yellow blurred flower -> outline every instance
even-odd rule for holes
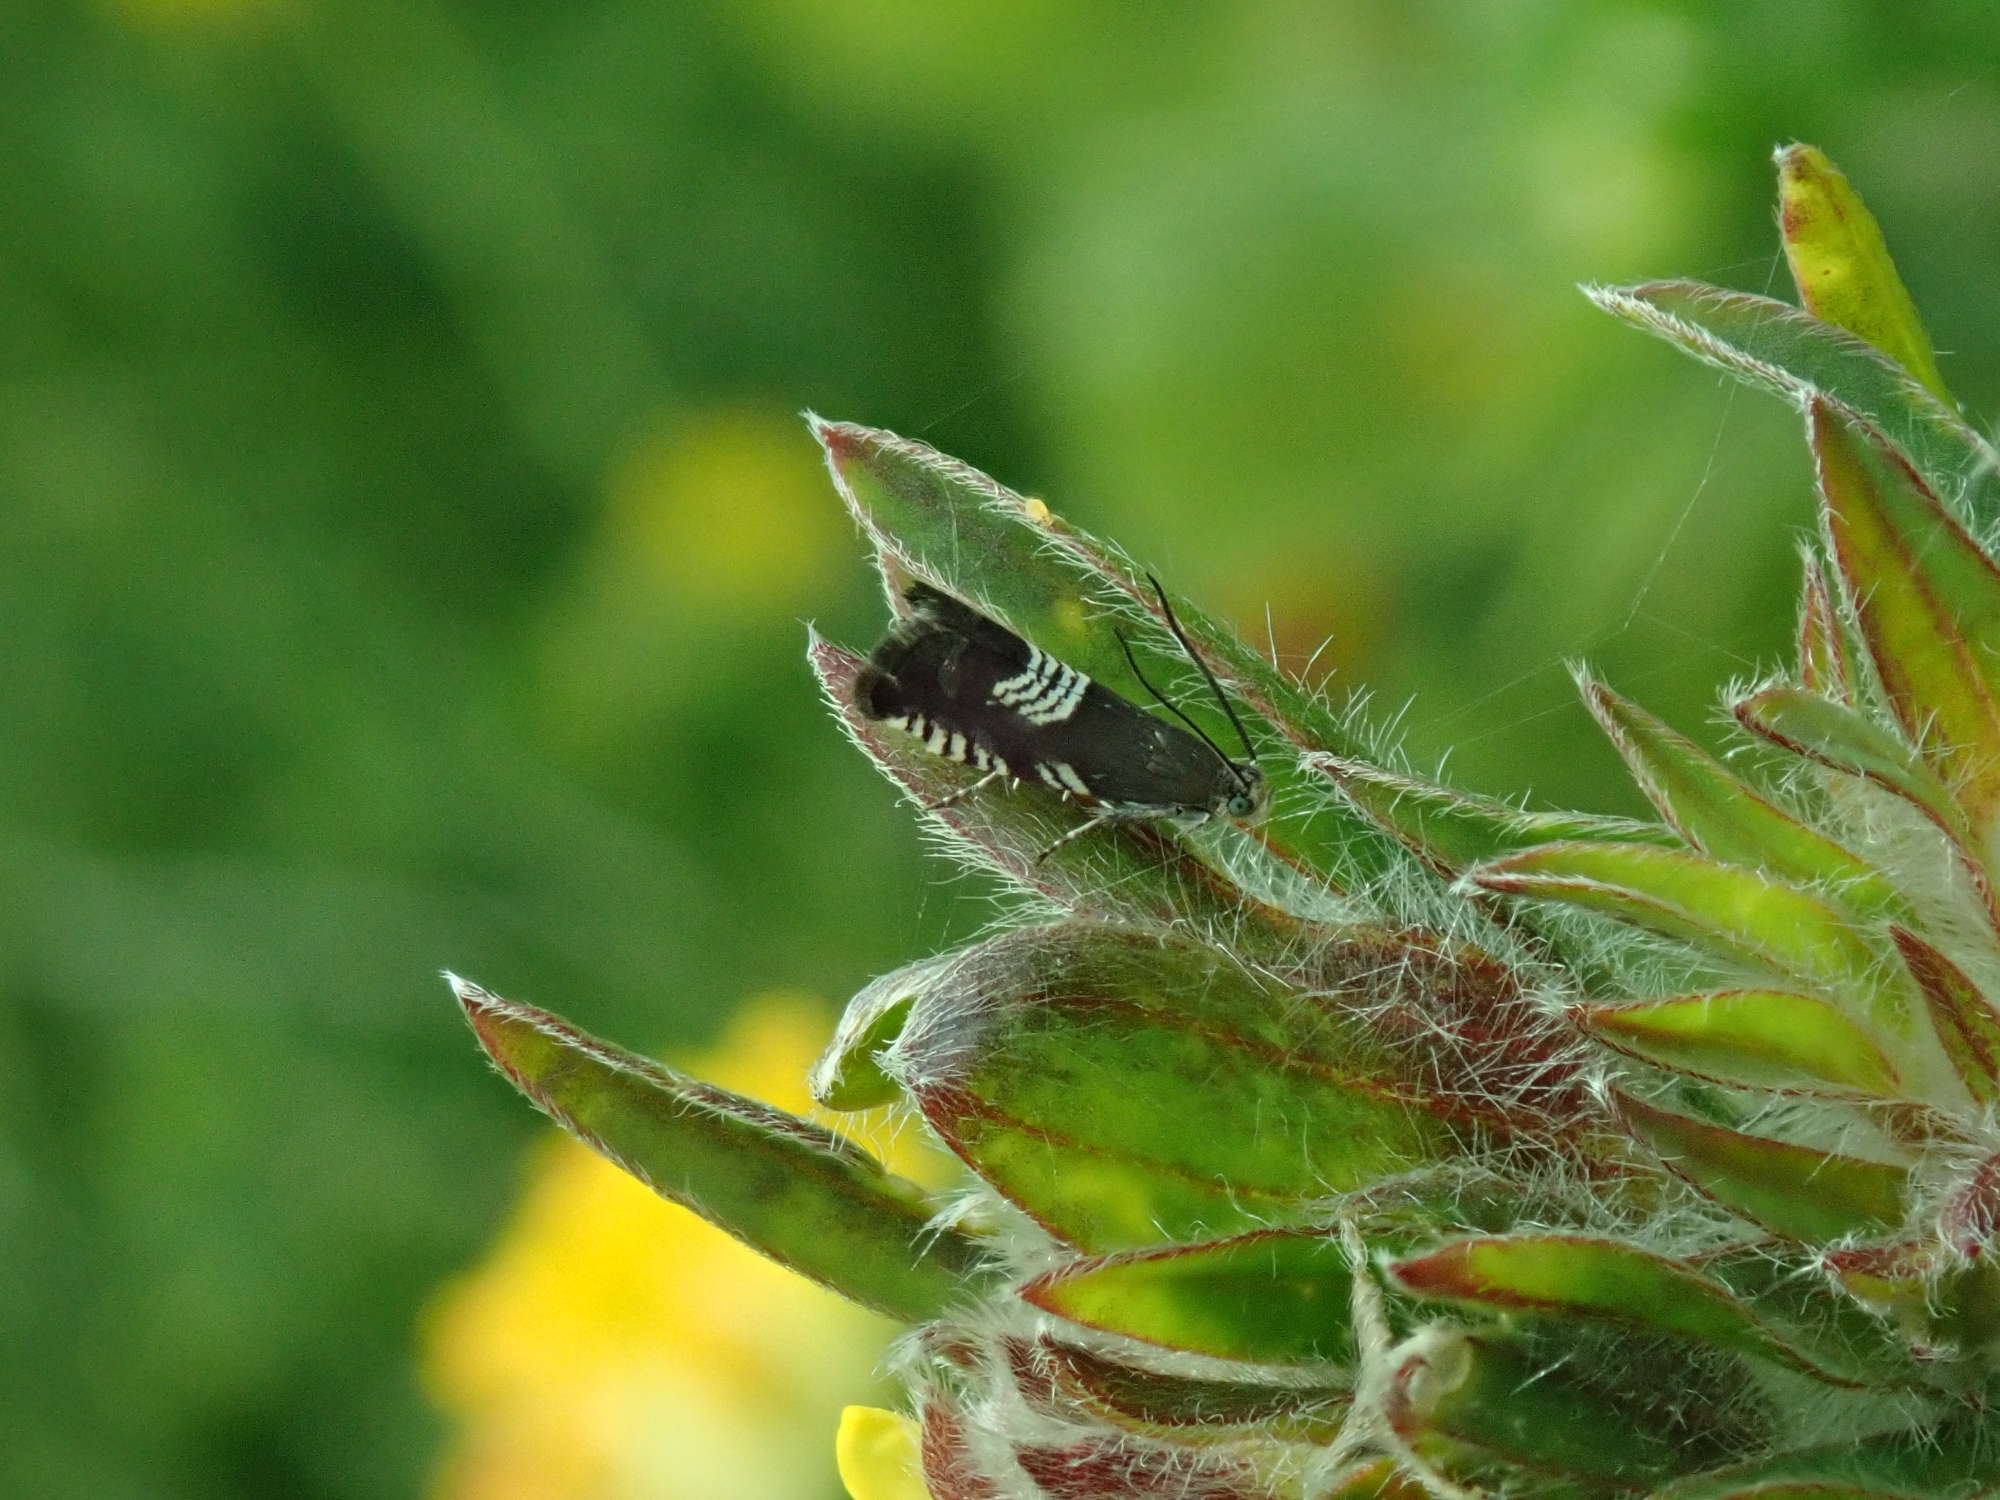
[[[824,1441],[845,1401],[881,1387],[876,1362],[897,1328],[763,1259],[564,1137],[536,1149],[521,1202],[485,1262],[439,1295],[424,1321],[424,1373],[429,1389],[456,1429],[432,1493],[437,1500],[710,1500],[720,1496],[815,1500],[835,1493]],[[798,996],[775,995],[747,1005],[710,1056],[681,1060],[699,1075],[802,1114],[811,1113],[803,1074],[831,1026],[824,1008]],[[884,1154],[907,1158],[914,1146]]]
[[[932,1500],[921,1476],[921,1440],[918,1425],[906,1416],[879,1408],[851,1406],[843,1410],[836,1445],[839,1474],[852,1500]]]
[[[714,693],[745,649],[760,652],[779,639],[788,658],[799,648],[798,616],[809,615],[834,587],[851,560],[848,526],[828,496],[823,458],[795,411],[746,404],[667,412],[630,434],[606,472],[598,524],[564,578],[546,593],[539,633],[537,694],[550,730],[560,741],[621,754],[628,735],[647,736],[656,724]]]

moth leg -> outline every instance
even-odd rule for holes
[[[1099,812],[1087,821],[1069,830],[1035,856],[1033,863],[1037,867],[1050,856],[1071,841],[1107,823],[1115,821],[1115,815],[1107,812]]]
[[[1005,770],[997,768],[988,772],[976,781],[966,785],[936,801],[922,804],[926,812],[936,812],[950,807],[986,788],[997,780],[1008,775]]]

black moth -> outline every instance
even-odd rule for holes
[[[904,591],[908,610],[874,651],[855,682],[856,702],[864,716],[917,737],[934,754],[988,773],[949,801],[1004,777],[1036,780],[1091,807],[1096,815],[1043,853],[1107,820],[1159,818],[1191,823],[1218,817],[1252,820],[1263,812],[1269,793],[1246,732],[1212,673],[1188,644],[1159,585],[1153,582],[1171,630],[1208,681],[1244,744],[1244,760],[1234,760],[1146,680],[1126,644],[1134,673],[1187,728],[1164,721],[1045,653],[999,624],[935,588],[916,581]]]

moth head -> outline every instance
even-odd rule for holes
[[[1269,804],[1270,788],[1260,767],[1254,762],[1243,763],[1227,762],[1235,787],[1221,804],[1221,811],[1234,820],[1253,821],[1261,817]]]

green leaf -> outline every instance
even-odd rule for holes
[[[1572,1235],[1516,1235],[1464,1240],[1392,1263],[1388,1271],[1410,1294],[1504,1311],[1591,1318],[1678,1336],[1785,1364],[1832,1384],[1854,1384],[1817,1366],[1804,1352],[1783,1340],[1725,1287],[1686,1265],[1624,1243]]]
[[[1944,783],[1922,763],[1904,741],[1857,708],[1800,689],[1776,686],[1753,694],[1732,706],[1736,718],[1748,731],[1831,768],[1869,780],[1905,799],[1936,823],[1956,843],[1965,846],[1972,835]]]
[[[1471,1331],[1434,1327],[1416,1334],[1388,1355],[1391,1384],[1384,1410],[1396,1434],[1420,1456],[1475,1493],[1561,1497],[1632,1496],[1662,1481],[1715,1464],[1767,1441],[1771,1415],[1736,1365],[1718,1363],[1712,1354],[1671,1340],[1565,1321],[1536,1320],[1508,1328]]]
[[[1995,1448],[1988,1422],[1976,1417],[1932,1427],[1918,1427],[1860,1437],[1852,1441],[1780,1453],[1674,1483],[1654,1493],[1648,1500],[1971,1500],[1988,1495],[2000,1477],[2000,1451]]]
[[[1815,316],[1852,332],[1900,364],[1944,402],[1952,402],[1916,308],[1894,265],[1878,224],[1843,174],[1815,147],[1796,144],[1777,151],[1781,237],[1803,305]]]
[[[1847,331],[1773,299],[1682,281],[1666,281],[1624,288],[1585,287],[1585,293],[1600,307],[1734,375],[1800,403],[1819,393],[1837,400],[1880,430],[1961,513],[1986,522],[2000,515],[2000,453],[1897,362]]]
[[[1989,1110],[2000,1104],[2000,1021],[1990,1000],[1956,964],[1913,932],[1898,926],[1890,928],[1892,938],[1927,1005],[1938,1040],[1966,1092],[1981,1108]]]
[[[967,950],[924,991],[886,1061],[941,1137],[994,1187],[1060,1238],[1091,1251],[1204,1239],[1298,1217],[1323,1196],[1461,1152],[1476,1121],[1457,1118],[1458,1099],[1430,1093],[1394,1063],[1366,1022],[1397,979],[1392,953],[1372,946],[1347,948],[1351,990],[1329,969],[1313,992],[1292,988],[1203,943],[1083,923],[1014,932]],[[1404,950],[1410,973],[1437,972],[1436,960]],[[1224,1122],[1255,1122],[1255,1129],[1224,1128]],[[1490,994],[1470,1003],[1496,1009]]]
[[[1384,770],[1369,763],[1327,754],[1307,754],[1302,763],[1332,779],[1362,813],[1412,851],[1435,872],[1453,878],[1472,865],[1535,846],[1561,840],[1673,845],[1677,842],[1670,830],[1634,821],[1572,813],[1531,812],[1439,784]]]
[[[1678,1072],[1736,1086],[1842,1097],[1897,1098],[1905,1096],[1894,1066],[1867,1032],[1826,1002],[1804,996],[1767,990],[1736,990],[1672,997],[1624,1005],[1590,1005],[1573,1008],[1571,1018],[1582,1029],[1620,1051]]]
[[[1033,1342],[1009,1340],[1009,1362],[1017,1386],[1032,1401],[1059,1415],[1065,1403],[1079,1405],[1116,1427],[1178,1442],[1209,1441],[1247,1435],[1282,1441],[1325,1444],[1338,1435],[1353,1397],[1346,1384],[1278,1384],[1203,1378],[1145,1368],[1073,1344],[1045,1338]]]
[[[1803,1352],[1814,1365],[1829,1372],[1836,1381],[1875,1390],[1934,1390],[1938,1384],[1936,1363],[1913,1356],[1902,1328],[1850,1296],[1827,1296],[1832,1261],[1852,1252],[1803,1246],[1784,1246],[1764,1236],[1691,1259],[1698,1272],[1723,1286],[1783,1342]]]
[[[808,417],[842,498],[887,562],[887,573],[909,572],[964,600],[1064,662],[1138,703],[1151,701],[1125,655],[1121,632],[1153,659],[1165,681],[1185,670],[1185,657],[1171,637],[1147,576],[1135,564],[984,475],[917,442],[874,429]],[[1359,751],[1339,713],[1311,691],[1286,676],[1192,603],[1175,599],[1174,609],[1193,646],[1215,671],[1261,749],[1259,759],[1273,790],[1273,814],[1257,832],[1276,854],[1342,887],[1382,874],[1396,863],[1393,846],[1372,826],[1342,809],[1328,809],[1291,755],[1273,747],[1274,738],[1295,750]],[[1189,693],[1181,706],[1225,746],[1234,743],[1234,731],[1205,693]]]
[[[1019,1294],[1031,1304],[1080,1324],[1176,1350],[1253,1363],[1290,1364],[1346,1364],[1355,1357],[1350,1319],[1351,1269],[1338,1235],[1327,1231],[1260,1231],[1207,1244],[1185,1245],[1077,1262],[1029,1281]]]
[[[1733,1212],[1789,1238],[1810,1244],[1824,1244],[1850,1235],[1877,1235],[1900,1226],[1906,1214],[1907,1168],[1741,1133],[1664,1111],[1620,1093],[1614,1099],[1619,1118],[1636,1137],[1651,1147],[1669,1169]]]
[[[1873,990],[1874,955],[1852,926],[1829,905],[1808,893],[1691,853],[1638,846],[1612,846],[1571,842],[1549,845],[1474,869],[1465,878],[1482,888],[1525,898],[1566,902],[1691,942],[1721,957],[1840,994]]]
[[[911,1324],[935,1319],[989,1277],[984,1249],[970,1237],[934,1224],[936,1208],[916,1185],[888,1173],[870,1156],[815,1125],[586,1035],[551,1014],[501,998],[453,976],[449,979],[482,1047],[516,1086],[567,1131],[661,1195],[690,1209],[766,1256],[859,1303]]]
[[[1631,769],[1638,784],[1666,820],[1693,845],[1719,862],[1767,872],[1797,885],[1832,887],[1843,906],[1866,916],[1908,916],[1907,904],[1890,881],[1860,858],[1776,807],[1691,741],[1587,675],[1579,683],[1588,706]]]
[[[1808,407],[1808,428],[1832,551],[1877,677],[1904,732],[1963,805],[1977,836],[1990,830],[2000,809],[2000,703],[2000,571],[1898,454],[1841,408],[1815,399]]]

